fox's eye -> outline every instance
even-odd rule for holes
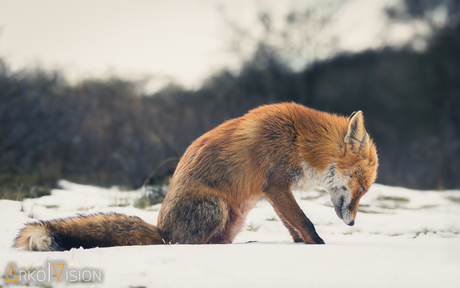
[[[359,191],[359,195],[361,195],[364,190],[364,188],[361,184],[361,187]]]
[[[342,186],[343,191],[344,190],[347,190],[347,187],[346,186]]]

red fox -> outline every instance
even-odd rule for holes
[[[60,219],[26,224],[15,240],[14,246],[30,250],[47,251],[66,250],[76,247],[88,248],[127,245],[144,245],[168,243],[194,244],[231,243],[241,227],[249,210],[264,196],[269,201],[295,241],[311,244],[324,244],[313,224],[306,216],[296,202],[291,189],[309,186],[321,186],[329,192],[337,215],[348,225],[354,225],[360,199],[368,190],[377,176],[378,158],[375,145],[366,131],[362,112],[358,111],[348,118],[314,110],[295,103],[264,105],[252,110],[242,117],[230,120],[201,136],[190,145],[181,159],[172,178],[170,187],[159,212],[157,227],[138,218],[112,213]]]

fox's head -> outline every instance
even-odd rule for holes
[[[376,148],[372,140],[366,131],[364,123],[363,113],[359,111],[351,115],[346,135],[343,140],[341,152],[334,165],[330,167],[328,172],[333,180],[328,188],[336,212],[339,218],[343,220],[348,225],[353,226],[358,209],[360,199],[368,190],[376,178],[377,174],[378,160]]]

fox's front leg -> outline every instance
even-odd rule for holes
[[[282,215],[278,210],[277,208],[272,205],[273,206],[275,211],[280,218],[285,227],[289,230],[289,232],[295,243],[296,242],[304,242],[303,238],[300,236],[296,229],[291,226]]]
[[[300,242],[297,236],[290,231],[296,231],[306,244],[324,244],[325,242],[320,238],[315,229],[313,224],[306,216],[296,202],[290,189],[286,188],[282,189],[274,187],[269,187],[264,193],[265,196],[274,208],[293,237],[295,242]]]

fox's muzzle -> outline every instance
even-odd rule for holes
[[[334,207],[336,213],[338,217],[344,221],[344,223],[352,227],[355,223],[353,218],[353,214],[349,206],[344,202],[346,201],[345,196],[341,196],[339,197],[333,197],[332,200]]]
[[[337,201],[338,203],[337,204],[334,200],[333,202],[335,210],[336,213],[339,218],[343,220],[342,207],[343,207],[344,197],[340,197],[338,201]]]

